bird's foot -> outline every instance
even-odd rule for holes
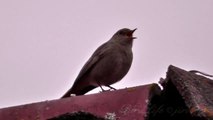
[[[100,87],[102,91],[100,92],[105,92],[113,90],[117,90],[109,85],[105,86],[109,88],[108,90],[104,90],[102,86],[98,86]]]

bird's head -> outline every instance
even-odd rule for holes
[[[132,36],[134,35],[133,34],[136,29],[137,31],[137,28],[132,30],[131,30],[127,28],[124,28],[119,30],[113,35],[112,40],[115,41],[123,43],[132,43],[132,40],[137,38]]]

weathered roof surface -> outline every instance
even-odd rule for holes
[[[186,71],[171,65],[168,70],[166,79],[162,85],[164,85],[165,87],[166,82],[171,81],[176,88],[179,93],[182,97],[192,116],[195,116],[208,119],[208,120],[212,120],[213,118],[213,80],[209,79],[209,78]]]
[[[194,72],[189,72],[176,67],[171,65],[168,69],[166,79],[161,79],[160,83],[163,87],[162,91],[157,84],[152,84],[129,88],[113,91],[109,91],[96,94],[78,96],[56,100],[47,101],[12,107],[0,109],[0,120],[44,120],[48,119],[55,120],[61,120],[61,118],[65,118],[69,119],[75,116],[81,116],[91,117],[99,119],[103,118],[110,117],[115,119],[118,118],[122,120],[146,120],[209,120],[213,120],[213,80],[203,76],[195,74]]]
[[[96,94],[79,96],[62,99],[57,100],[45,101],[43,102],[24,105],[6,108],[0,109],[0,120],[44,120],[58,116],[68,113],[71,113],[79,111],[84,111],[100,117],[104,117],[110,114],[115,117],[124,120],[138,119],[143,120],[147,113],[148,104],[153,95],[159,94],[160,90],[157,84],[151,84],[147,85],[129,88],[113,91],[100,93]]]

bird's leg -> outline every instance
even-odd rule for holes
[[[100,88],[101,88],[102,92],[106,92],[105,91],[102,87],[99,81],[97,79],[97,83]]]
[[[116,90],[116,89],[110,86],[111,85],[105,85],[111,89]]]
[[[105,85],[105,86],[111,89],[108,90],[104,90],[99,81],[97,81],[99,87],[101,88],[102,92],[108,91],[112,89],[115,90],[117,90],[109,85]]]
[[[102,92],[106,92],[105,91],[102,87],[101,85],[98,86],[101,88]]]

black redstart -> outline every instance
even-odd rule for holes
[[[115,83],[119,81],[126,75],[129,70],[132,63],[133,55],[132,50],[133,38],[134,40],[133,34],[136,29],[132,30],[131,30],[127,28],[123,28],[115,33],[110,40],[101,45],[92,55],[83,67],[80,72],[75,81],[73,85],[62,97],[63,98],[68,97],[72,94],[78,95],[82,95],[95,88],[99,86],[100,86],[103,91],[103,89],[101,86],[106,86],[112,89],[115,89],[110,86],[110,85]]]

